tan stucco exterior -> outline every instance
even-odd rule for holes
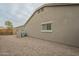
[[[23,30],[24,32],[25,28],[23,24],[22,26],[19,26],[15,28],[16,32],[16,36],[20,38],[21,38],[21,34]]]
[[[33,37],[42,39],[46,40],[53,41],[66,44],[79,47],[79,35],[78,37],[79,33],[79,5],[77,4],[78,5],[73,4],[72,5],[68,5],[56,6],[49,6],[51,5],[44,7],[44,9],[43,7],[39,9],[40,10],[35,11],[35,13],[33,15],[25,25],[25,29],[26,31],[28,36],[32,36]],[[50,21],[52,22],[52,32],[41,32],[41,23],[46,22],[47,22]],[[39,13],[37,12],[40,11]],[[43,10],[41,9],[43,8]]]

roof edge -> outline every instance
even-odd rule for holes
[[[28,19],[24,25],[25,26],[30,20],[35,13],[39,10],[44,7],[49,7],[62,6],[70,6],[75,5],[79,5],[79,3],[49,3],[42,5],[36,9]]]

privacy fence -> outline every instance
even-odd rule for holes
[[[0,35],[13,35],[13,29],[0,29]]]

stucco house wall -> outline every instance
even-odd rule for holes
[[[15,28],[16,32],[16,36],[20,38],[21,38],[21,34],[23,30],[24,31],[25,28],[24,25],[20,26]]]
[[[27,35],[33,37],[42,39],[46,40],[53,41],[61,43],[70,45],[79,47],[79,5],[71,4],[73,5],[69,5],[55,6],[49,6],[43,7],[39,9],[36,11],[35,12],[31,18],[29,19],[28,23],[25,24],[25,29],[27,33]],[[50,20],[52,23],[52,32],[41,32],[41,23],[45,22],[49,22]]]

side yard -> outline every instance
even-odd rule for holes
[[[16,55],[14,56],[19,55],[25,56],[26,54],[27,56],[30,55],[36,55],[34,56],[41,55],[51,55],[49,56],[57,55],[79,55],[79,48],[72,47],[60,44],[46,41],[38,39],[28,37],[22,38],[18,38],[14,35],[10,35],[6,36],[0,36],[0,55],[10,55],[8,56],[12,55]]]

